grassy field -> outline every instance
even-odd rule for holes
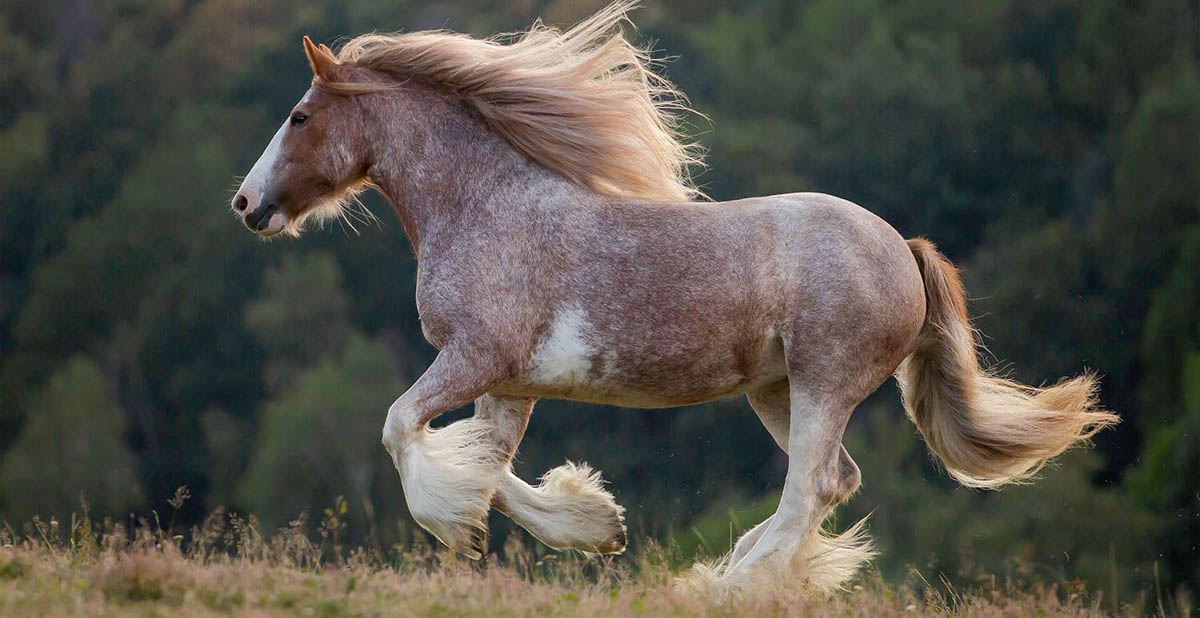
[[[799,589],[769,598],[714,599],[677,587],[667,554],[652,547],[632,556],[596,560],[569,553],[538,555],[515,539],[482,563],[471,563],[419,542],[411,548],[343,547],[338,540],[341,525],[335,512],[327,511],[314,536],[305,534],[301,523],[264,538],[254,521],[214,512],[204,524],[181,536],[151,521],[128,525],[77,520],[68,525],[34,519],[19,530],[0,526],[0,616],[368,616],[923,616],[1112,616],[1102,599],[1089,597],[1085,584],[1075,583],[1067,589],[997,582],[976,591],[953,591],[943,586],[893,587],[868,574],[844,593],[822,596]],[[1119,615],[1141,614],[1127,605]],[[1170,609],[1158,608],[1157,614],[1176,615]]]

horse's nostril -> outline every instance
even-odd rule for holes
[[[248,204],[248,201],[246,197],[242,195],[237,195],[233,203],[234,208],[239,212],[243,212],[246,208]]]

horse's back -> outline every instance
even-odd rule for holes
[[[759,263],[757,284],[771,287],[761,292],[770,295],[780,294],[786,312],[793,318],[815,314],[824,309],[879,306],[890,302],[923,299],[923,283],[905,239],[888,223],[870,211],[848,200],[821,193],[790,193],[718,203],[714,206],[725,210],[723,230],[750,230],[753,242],[748,244],[746,256],[729,256]]]

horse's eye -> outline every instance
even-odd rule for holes
[[[301,112],[294,112],[291,117],[291,126],[300,126],[304,124],[308,118],[308,116]]]

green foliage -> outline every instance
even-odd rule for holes
[[[780,495],[779,491],[772,491],[753,501],[739,501],[736,505],[718,504],[712,506],[688,523],[688,528],[677,532],[672,537],[672,541],[686,565],[697,559],[713,559],[718,558],[731,549],[739,536],[772,515],[779,505]]]
[[[1161,559],[1170,581],[1185,581],[1193,588],[1200,586],[1196,552],[1200,545],[1200,501],[1195,446],[1200,441],[1188,401],[1188,362],[1200,349],[1200,169],[1200,82],[1194,65],[1172,66],[1160,70],[1158,81],[1132,110],[1115,170],[1112,195],[1097,207],[1097,216],[1085,224],[1062,220],[1013,245],[983,250],[972,283],[992,282],[990,298],[979,304],[989,315],[979,324],[997,343],[991,347],[1003,357],[1029,357],[1040,361],[1024,368],[1026,377],[1069,372],[1072,354],[1082,356],[1088,364],[1108,375],[1104,394],[1127,421],[1118,431],[1129,437],[1139,430],[1145,437],[1140,463],[1131,471],[1128,487],[1131,499],[1156,517],[1160,529],[1145,543],[1160,550],[1147,554]],[[1026,320],[1011,320],[1012,315],[1025,315]],[[1123,457],[1132,460],[1132,448]]]
[[[270,526],[282,525],[302,512],[333,503],[340,494],[357,507],[356,513],[373,510],[389,526],[384,532],[389,534],[395,529],[392,520],[403,514],[400,482],[384,449],[379,445],[382,420],[390,403],[404,387],[394,360],[385,346],[355,336],[346,344],[344,354],[324,360],[295,378],[290,388],[264,404],[253,454],[239,490],[240,501]]]
[[[918,15],[933,8],[912,2],[897,8],[894,22],[881,2],[817,1],[794,8],[779,4],[761,13],[729,14],[688,32],[693,54],[705,58],[703,74],[681,74],[686,91],[703,93],[696,99],[704,111],[720,117],[712,132],[712,189],[718,197],[810,190],[833,193],[866,205],[909,235],[929,234],[952,255],[961,255],[978,243],[988,223],[1018,208],[1027,216],[1048,211],[1051,195],[1061,190],[1061,180],[1045,175],[1050,162],[1042,139],[1029,128],[1030,121],[1051,114],[1047,79],[1028,63],[994,57],[994,66],[976,66],[963,50],[976,42],[966,37],[985,24],[989,13],[1004,13],[998,2],[981,11],[977,4],[938,6],[939,24],[956,32],[935,31]]]
[[[1195,560],[1194,548],[1200,545],[1200,474],[1195,474],[1200,468],[1200,348],[1196,348],[1185,361],[1180,382],[1181,398],[1178,414],[1152,432],[1144,449],[1141,463],[1131,471],[1127,482],[1131,495],[1149,508],[1163,520],[1157,545],[1162,547],[1169,567],[1174,569],[1173,579],[1186,581],[1193,590],[1200,586],[1200,562]]]
[[[0,493],[5,503],[5,511],[15,522],[38,514],[63,518],[80,508],[82,498],[97,513],[122,514],[142,503],[143,495],[135,466],[135,457],[125,442],[125,413],[114,396],[110,384],[95,362],[87,357],[74,357],[52,376],[49,382],[31,398],[27,412],[28,420],[12,448],[6,452],[0,470]]]
[[[1141,358],[1146,373],[1140,389],[1141,401],[1149,421],[1168,421],[1176,419],[1190,387],[1186,380],[1186,361],[1200,350],[1200,313],[1196,309],[1200,304],[1200,243],[1200,225],[1192,225],[1183,238],[1178,256],[1165,281],[1153,292],[1142,341]]]
[[[348,303],[342,290],[341,274],[332,255],[323,252],[302,256],[293,260],[285,260],[279,267],[270,269],[263,275],[263,294],[246,306],[245,317],[247,328],[270,356],[269,366],[263,371],[271,388],[283,386],[292,375],[325,356],[337,353],[350,335],[351,327],[348,321]]]

